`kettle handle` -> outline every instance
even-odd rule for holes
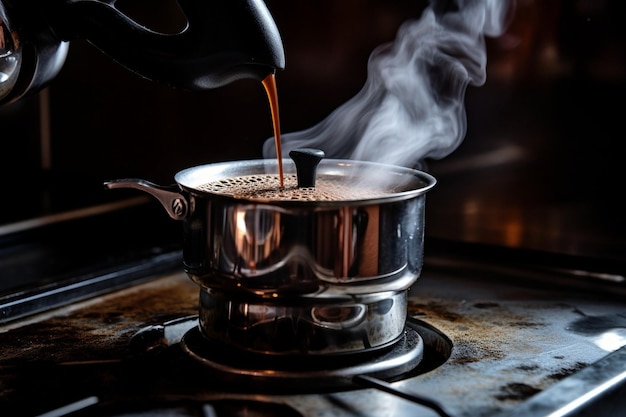
[[[140,179],[128,178],[130,179],[121,179],[108,181],[104,183],[105,188],[109,189],[124,188],[131,188],[140,190],[146,192],[154,197],[160,202],[167,212],[170,217],[175,220],[182,220],[187,216],[189,205],[186,199],[179,191],[179,187],[175,185],[169,186],[162,186]]]
[[[175,34],[161,33],[142,26],[116,7],[115,0],[46,0],[40,2],[51,17],[49,22],[54,32],[66,41],[76,38],[83,38],[113,59],[133,72],[145,78],[179,88],[197,90],[216,88],[241,78],[253,78],[261,80],[278,69],[284,68],[284,53],[282,40],[272,17],[263,0],[176,0],[187,21],[187,27]]]

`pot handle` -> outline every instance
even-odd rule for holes
[[[122,188],[134,188],[146,192],[156,198],[163,206],[171,218],[175,220],[182,220],[187,216],[189,204],[184,196],[180,193],[180,189],[177,185],[167,186],[162,186],[140,179],[128,178],[130,179],[121,179],[108,181],[104,183],[105,188],[109,189]]]

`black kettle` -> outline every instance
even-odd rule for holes
[[[27,94],[43,88],[56,76],[64,64],[70,40],[84,39],[120,64],[142,77],[177,88],[197,90],[216,88],[242,78],[252,78],[261,80],[278,69],[283,69],[285,60],[282,40],[272,16],[262,0],[176,0],[187,22],[185,28],[176,34],[162,33],[143,27],[116,6],[116,0],[0,0],[0,105],[13,102]]]

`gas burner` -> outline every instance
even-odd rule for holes
[[[381,378],[388,378],[408,372],[416,367],[423,358],[424,346],[423,340],[415,329],[407,327],[399,341],[379,353],[305,356],[279,356],[245,352],[241,352],[212,343],[201,335],[199,328],[190,329],[181,340],[181,348],[194,359],[204,365],[211,372],[226,381],[237,383],[245,382],[246,386],[260,385],[267,390],[269,384],[282,390],[300,385],[304,387],[327,388],[337,389],[343,386],[351,386],[353,377],[357,375],[369,375]]]
[[[185,372],[178,372],[188,377],[194,375],[203,381],[215,381],[221,389],[238,392],[245,388],[245,392],[297,392],[347,390],[362,387],[362,382],[355,381],[355,377],[367,376],[392,381],[409,378],[434,369],[446,361],[451,351],[451,341],[436,329],[418,320],[409,319],[399,340],[387,348],[372,352],[328,355],[293,356],[268,355],[238,350],[207,339],[201,333],[197,316],[188,316],[145,328],[134,335],[131,341],[131,347],[136,353],[156,357],[171,357],[171,355],[159,355],[165,350],[178,352],[182,357],[175,361],[178,367],[185,362]]]

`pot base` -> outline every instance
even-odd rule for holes
[[[240,299],[237,294],[210,289],[200,291],[199,328],[207,341],[230,347],[238,351],[267,356],[281,356],[301,358],[316,356],[326,357],[338,355],[369,353],[385,349],[397,342],[404,332],[406,320],[407,291],[378,293],[364,296],[353,296],[349,302],[339,302],[320,298],[312,302],[308,300],[297,303],[293,300]]]

